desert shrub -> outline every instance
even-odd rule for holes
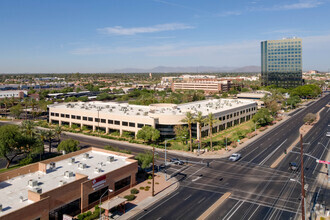
[[[133,194],[128,195],[124,196],[125,199],[127,199],[127,201],[131,201],[135,199],[137,197]]]
[[[138,188],[141,190],[142,190],[146,189],[143,187]]]
[[[131,190],[131,194],[138,194],[139,192],[139,190],[135,188],[134,188],[132,189]]]

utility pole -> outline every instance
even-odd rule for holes
[[[154,196],[154,161],[155,151],[155,147],[153,147],[153,156],[152,171],[152,196]]]
[[[302,133],[300,136],[300,145],[301,151],[300,155],[301,163],[301,198],[302,215],[302,220],[305,220],[305,197],[304,180],[304,174],[303,157],[303,142]]]

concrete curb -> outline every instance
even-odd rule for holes
[[[134,208],[130,210],[126,213],[118,218],[117,219],[119,220],[134,219],[134,217],[142,212],[146,209],[153,205],[164,198],[168,196],[178,189],[179,185],[179,183],[177,179],[176,178],[172,185],[169,186],[169,187],[157,194],[153,197],[149,197],[144,200]]]

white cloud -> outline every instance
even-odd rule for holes
[[[274,6],[274,10],[287,10],[304,9],[313,8],[317,7],[323,3],[317,0],[303,0],[296,3],[280,5]]]
[[[112,35],[132,35],[144,33],[152,33],[166,31],[183,30],[187,29],[191,29],[195,28],[193,26],[180,23],[169,23],[167,24],[162,24],[146,27],[139,27],[125,28],[121,26],[108,27],[104,28],[98,29],[101,33]]]
[[[249,7],[248,10],[251,11],[274,11],[293,10],[306,9],[315,8],[323,4],[323,2],[319,0],[301,0],[291,3],[289,3],[277,4],[270,7]]]
[[[242,14],[242,12],[240,11],[223,11],[225,12],[221,12],[216,15],[217,16],[222,17],[233,16],[237,16]]]

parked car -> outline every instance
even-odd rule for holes
[[[237,161],[241,158],[241,154],[237,153],[235,153],[233,154],[229,157],[230,162],[231,161]]]
[[[183,165],[184,163],[184,162],[177,158],[173,158],[169,160],[171,161],[170,162],[174,163],[172,164]]]
[[[298,165],[294,162],[290,162],[289,165],[289,169],[292,171],[297,171],[298,169]]]

